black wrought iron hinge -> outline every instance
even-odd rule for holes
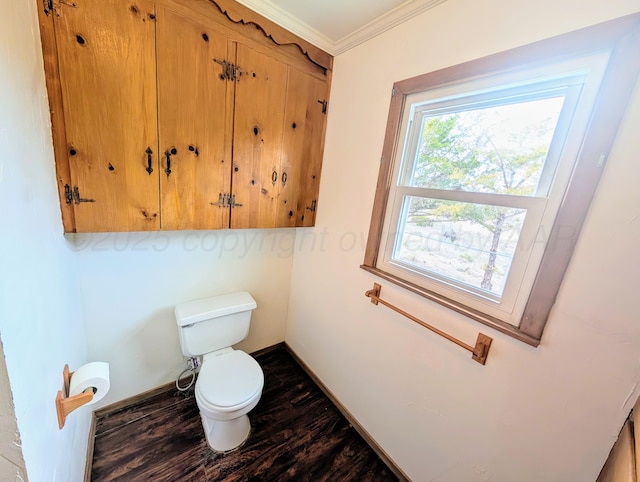
[[[213,206],[216,206],[226,208],[230,207],[231,208],[243,206],[243,204],[237,203],[235,199],[235,195],[233,195],[226,193],[220,193],[219,196],[218,202],[213,202],[209,203]]]
[[[232,194],[230,200],[230,204],[231,208],[240,207],[244,205],[240,203],[237,203],[235,198],[235,194]]]
[[[219,197],[218,202],[211,202],[210,204],[213,206],[224,207],[222,208],[230,207],[230,205],[229,201],[230,195],[226,193],[219,193]]]
[[[222,66],[222,72],[219,77],[222,80],[234,81],[239,80],[240,77],[246,73],[239,67],[232,63],[230,63],[225,60],[214,59],[212,60]]]
[[[213,61],[221,65],[222,67],[222,72],[219,76],[221,80],[230,80],[232,75],[233,75],[233,64],[230,63],[225,60],[215,59],[214,57]]]
[[[95,199],[90,199],[82,198],[79,193],[79,189],[76,185],[73,189],[67,184],[65,184],[65,200],[67,205],[73,203],[77,205],[84,202],[95,202]]]
[[[47,16],[52,12],[54,11],[54,4],[53,0],[43,0],[44,12]]]
[[[54,0],[43,0],[44,12],[47,17],[51,13],[56,12],[56,10],[59,6],[63,5],[75,8],[79,8],[77,4],[71,0],[58,0],[58,5],[54,4]]]
[[[241,79],[239,78],[247,72],[244,71],[238,66],[234,64],[233,67],[233,76],[232,80],[237,81]]]
[[[328,102],[325,100],[318,100],[317,102],[321,104],[322,106],[322,113],[326,115],[327,111]]]

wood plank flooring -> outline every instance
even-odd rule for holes
[[[181,393],[174,389],[159,394],[113,413],[97,418],[91,481],[194,481],[370,481],[381,482],[398,480],[294,360],[284,346],[256,357],[265,374],[265,385],[260,403],[249,414],[252,430],[247,442],[237,450],[226,454],[217,454],[211,451],[206,442],[193,391]]]

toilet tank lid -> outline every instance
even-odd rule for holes
[[[180,326],[184,326],[199,322],[204,320],[255,309],[257,306],[256,302],[248,292],[239,292],[229,294],[200,299],[187,302],[176,305],[175,310],[176,323]]]

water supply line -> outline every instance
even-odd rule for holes
[[[177,378],[175,383],[176,387],[180,392],[184,392],[190,389],[193,385],[195,381],[196,377],[196,371],[200,365],[199,359],[197,357],[193,357],[189,359],[188,358],[187,363],[188,367],[179,374]],[[183,387],[180,386],[179,383],[183,376],[190,371],[191,373],[191,379],[187,386]]]

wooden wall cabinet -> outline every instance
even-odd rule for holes
[[[43,51],[51,111],[57,175],[65,232],[84,232],[289,227],[313,225],[315,221],[333,57],[231,0],[76,0],[72,3],[53,0],[38,0]]]

